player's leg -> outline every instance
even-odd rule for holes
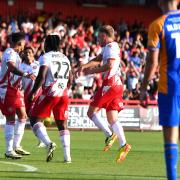
[[[17,154],[13,149],[14,132],[15,122],[15,108],[16,96],[13,95],[16,94],[16,91],[11,92],[8,90],[5,96],[4,102],[0,102],[1,105],[0,105],[2,113],[5,115],[6,119],[6,123],[4,127],[4,132],[6,144],[6,148],[5,157],[8,158],[17,159],[22,157],[22,156]]]
[[[110,110],[105,113],[107,113],[107,117],[108,121],[111,126],[113,130],[117,136],[119,140],[119,145],[120,143],[119,151],[116,159],[116,163],[117,161],[118,163],[124,161],[127,155],[131,148],[132,147],[128,144],[127,144],[123,128],[121,124],[118,120],[118,111],[116,110]]]
[[[117,87],[112,87],[112,98],[114,94],[114,97],[110,102],[106,108],[106,112],[108,121],[112,128],[114,132],[118,137],[119,141],[119,145],[120,145],[118,154],[116,160],[116,162],[122,162],[126,157],[131,148],[131,146],[130,145],[126,143],[126,140],[123,128],[121,124],[118,120],[118,112],[122,110],[124,107],[123,108],[122,97],[122,86],[115,86]],[[115,96],[116,95],[117,93],[117,96]]]
[[[179,108],[180,101],[179,96],[170,96],[160,93],[158,95],[159,119],[161,121],[158,123],[163,126],[164,142],[164,149],[166,166],[166,170],[168,179],[177,179],[177,175],[178,157],[178,145],[179,131],[180,115]]]
[[[104,151],[108,151],[109,149],[115,141],[117,137],[111,130],[109,126],[108,121],[104,121],[100,118],[99,114],[98,114],[101,108],[106,108],[107,105],[111,99],[112,98],[111,95],[112,94],[110,90],[103,92],[103,88],[104,87],[100,88],[94,97],[93,100],[90,105],[88,111],[87,115],[94,123],[99,129],[103,131],[106,137],[105,142],[105,144]]]
[[[174,127],[169,127],[165,126],[163,127],[163,131],[165,146],[164,144],[165,153],[165,157],[167,173],[168,180],[176,180],[177,178],[177,173],[178,155],[178,142],[179,132],[179,128],[178,126]]]
[[[47,118],[43,118],[42,121],[44,123],[45,127],[49,127],[51,123],[52,122],[51,117],[45,117]],[[38,142],[37,147],[40,148],[46,147],[46,146],[42,141],[38,139]]]
[[[50,117],[52,108],[53,108],[54,104],[55,104],[59,101],[55,99],[57,98],[49,97],[45,96],[42,100],[41,95],[38,100],[36,102],[33,108],[30,112],[30,122],[32,127],[33,133],[34,131],[35,136],[37,136],[39,140],[43,142],[47,147],[47,156],[46,161],[48,162],[52,159],[54,150],[55,150],[56,146],[56,144],[51,141],[47,133],[46,127],[44,126],[43,119],[46,117]],[[43,106],[43,110],[42,108]]]
[[[67,121],[65,120],[55,120],[57,126],[59,131],[59,135],[62,145],[64,153],[64,162],[67,163],[71,163],[70,147],[70,132],[67,127]]]
[[[53,108],[53,112],[56,124],[58,128],[60,140],[61,140],[62,145],[64,153],[64,162],[67,163],[71,163],[70,146],[70,133],[67,127],[68,111],[68,97],[66,96],[62,96],[60,99],[59,103]]]
[[[46,145],[47,151],[47,155],[46,160],[48,163],[51,159],[52,160],[54,149],[55,151],[56,145],[54,142],[52,142],[47,133],[46,127],[44,126],[43,119],[42,119],[35,117],[30,117],[30,121],[32,128],[33,131],[36,137]]]
[[[101,120],[98,114],[100,110],[100,108],[99,107],[95,107],[90,105],[87,113],[88,116],[94,123],[99,129],[103,131],[106,137],[106,138],[111,137],[113,133],[112,132],[110,128],[109,129],[109,125],[107,121],[105,121]]]
[[[16,113],[18,118],[15,125],[14,138],[13,147],[16,153],[23,155],[30,155],[30,152],[29,152],[25,150],[21,147],[21,143],[24,133],[25,125],[27,120],[27,116],[25,107],[20,107],[16,109]]]
[[[7,158],[18,159],[22,157],[22,156],[16,153],[13,149],[14,132],[15,120],[15,114],[11,115],[7,115],[6,118],[6,123],[4,129],[5,138],[6,144],[6,148],[5,157]]]
[[[180,101],[178,96],[170,96],[160,93],[158,95],[158,101],[159,115],[160,125],[164,126],[163,127],[164,143],[164,151],[165,155],[166,169],[168,180],[173,180],[177,179],[177,174],[178,154],[178,144],[179,132],[180,114],[179,107]]]

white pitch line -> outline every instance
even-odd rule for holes
[[[37,171],[37,168],[29,165],[16,163],[12,162],[0,161],[0,163],[8,164],[13,165],[20,166],[25,168],[24,172],[32,172]]]

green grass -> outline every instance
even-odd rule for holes
[[[106,153],[102,151],[104,144],[104,135],[100,132],[83,132],[71,131],[71,146],[72,164],[63,164],[63,153],[57,131],[48,130],[49,135],[51,138],[58,146],[54,154],[53,160],[49,163],[45,162],[46,156],[46,152],[44,148],[36,148],[37,141],[30,129],[26,130],[22,144],[25,149],[31,152],[31,156],[26,156],[19,160],[4,159],[5,145],[3,131],[1,128],[0,135],[0,179],[5,180],[9,179],[28,180],[35,180],[40,179],[45,180],[72,179],[70,180],[79,179],[100,179],[104,180],[108,179],[115,180],[129,180],[133,179],[142,180],[158,180],[165,179],[165,168],[163,156],[163,145],[161,132],[126,132],[127,141],[132,145],[132,150],[129,154],[125,162],[121,164],[116,164],[115,159],[118,147],[118,143],[117,141],[110,151]],[[21,167],[16,164],[5,164],[6,162],[11,163],[15,163],[33,166],[37,168],[37,171],[33,172],[24,172],[25,168]]]

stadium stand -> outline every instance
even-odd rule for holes
[[[8,36],[11,32],[22,31],[26,34],[26,44],[34,48],[37,60],[42,51],[44,37],[48,34],[55,31],[60,33],[62,38],[61,51],[68,56],[75,71],[79,64],[87,62],[100,52],[100,48],[97,42],[97,34],[99,26],[105,23],[109,23],[113,25],[116,31],[116,40],[119,44],[121,51],[120,53],[122,58],[121,67],[122,80],[125,84],[124,95],[124,100],[138,100],[139,96],[139,87],[143,76],[145,60],[147,52],[146,46],[147,40],[147,26],[150,21],[159,15],[159,10],[152,4],[148,1],[145,6],[133,4],[134,5],[126,5],[123,3],[117,3],[120,1],[99,1],[95,3],[92,1],[78,1],[66,0],[66,2],[59,0],[54,0],[50,1],[46,0],[42,1],[34,1],[11,0],[7,1],[0,1],[0,10],[1,14],[0,23],[0,59],[5,48],[9,46],[7,39]],[[74,99],[76,98],[80,99],[89,100],[94,93],[100,86],[102,82],[102,77],[99,75],[94,75],[90,76],[83,76],[78,79],[74,80],[71,90],[69,92],[69,96]],[[149,85],[149,100],[156,100],[157,92],[157,86],[158,74],[157,72],[154,78]],[[106,8],[98,6],[92,6],[97,4],[105,5]]]

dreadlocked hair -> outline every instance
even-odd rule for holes
[[[48,35],[45,40],[45,43],[44,48],[45,52],[54,51],[59,51],[60,41],[60,39],[58,35]]]

